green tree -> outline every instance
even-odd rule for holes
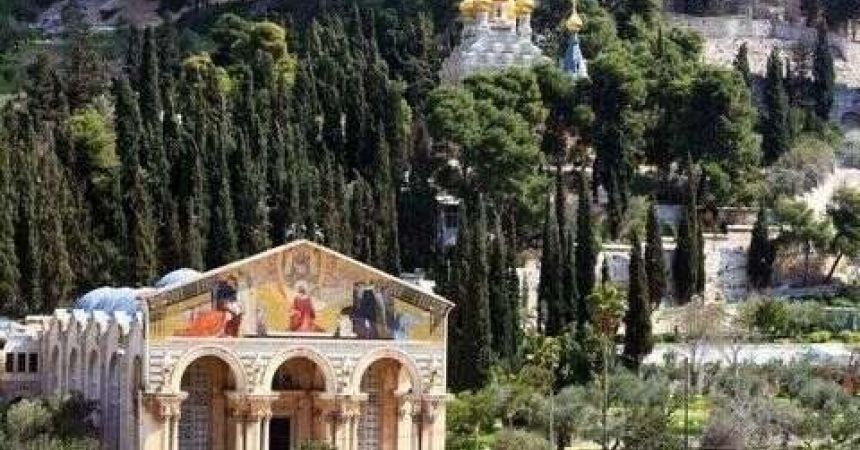
[[[576,279],[578,298],[576,313],[577,325],[581,326],[591,321],[591,315],[586,300],[592,292],[596,282],[596,275],[595,271],[599,249],[592,226],[591,198],[585,173],[580,173],[578,177],[578,204],[576,226],[576,249],[575,253]]]
[[[556,336],[562,333],[565,323],[564,319],[566,315],[563,280],[562,253],[560,234],[556,211],[552,202],[548,200],[545,215],[545,220],[542,241],[542,247],[539,284],[538,289],[538,319],[540,328],[547,336]]]
[[[788,151],[790,143],[790,132],[788,119],[789,109],[783,74],[783,63],[778,49],[773,49],[768,60],[764,91],[764,113],[761,119],[762,145],[762,153],[766,163],[771,163],[777,160],[780,156]]]
[[[512,328],[514,321],[513,315],[519,313],[515,308],[519,293],[510,289],[508,251],[513,251],[508,249],[500,215],[496,213],[492,215],[493,219],[492,243],[489,255],[489,278],[492,282],[489,287],[489,298],[492,339],[495,352],[503,360],[510,362],[515,355],[517,349],[515,337],[516,330]]]
[[[624,317],[625,330],[624,339],[623,360],[626,366],[637,370],[645,356],[650,353],[653,348],[653,342],[651,324],[651,300],[649,299],[645,269],[643,265],[642,254],[638,237],[634,231],[631,237],[631,249],[629,267],[629,281],[627,295],[627,307]]]
[[[748,250],[747,261],[747,276],[752,287],[760,289],[770,286],[773,268],[772,266],[775,258],[775,250],[769,236],[769,225],[765,208],[762,206],[759,210],[752,232],[750,246]]]
[[[130,190],[125,193],[125,204],[126,220],[128,225],[129,245],[129,257],[128,279],[139,285],[147,285],[155,279],[157,271],[156,226],[153,217],[151,199],[146,189],[143,172],[139,167],[135,170],[131,169],[129,174],[132,178],[127,182]]]
[[[688,193],[684,211],[679,224],[677,234],[677,243],[673,261],[673,279],[675,283],[675,297],[682,303],[687,303],[698,290],[699,280],[700,252],[699,254],[700,242],[697,194],[697,176],[693,165],[688,163]]]
[[[780,230],[776,242],[777,247],[799,246],[803,255],[803,284],[807,285],[809,281],[810,269],[810,257],[814,249],[825,249],[830,241],[830,228],[828,223],[818,220],[814,211],[803,202],[784,199],[777,202],[775,210],[777,221],[780,225]]]
[[[860,253],[860,191],[848,188],[842,188],[835,193],[828,206],[827,211],[835,230],[832,241],[832,250],[836,253],[836,257],[827,275],[825,282],[829,282],[840,261],[844,256],[855,257]]]
[[[834,63],[825,26],[819,26],[813,62],[813,96],[815,103],[815,111],[819,118],[824,121],[828,120],[834,101],[836,76],[834,67]]]
[[[652,200],[648,210],[648,218],[646,228],[646,244],[644,256],[644,264],[648,288],[649,297],[654,308],[658,307],[661,301],[667,294],[666,264],[664,257],[663,241],[661,235],[660,224],[657,217],[655,204]]]
[[[750,89],[752,86],[752,76],[749,64],[748,50],[748,46],[746,42],[741,44],[734,61],[733,65],[735,69],[741,76],[744,81]]]
[[[16,212],[14,196],[13,173],[9,149],[2,135],[0,135],[0,298],[5,299],[0,309],[4,315],[19,315],[23,310],[19,288],[20,273],[18,271],[18,263],[15,248],[15,220]]]
[[[56,155],[50,150],[41,155],[39,163],[38,208],[39,212],[38,223],[42,246],[39,253],[42,285],[40,289],[43,296],[42,303],[36,306],[38,312],[51,313],[61,302],[65,302],[70,298],[73,291],[74,275],[67,246],[67,238],[63,216],[69,212],[66,203],[68,198],[66,181]]]

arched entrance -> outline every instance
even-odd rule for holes
[[[105,393],[103,405],[105,411],[104,420],[104,440],[106,448],[111,449],[119,449],[120,427],[122,414],[121,409],[121,392],[120,390],[121,356],[115,352],[110,359],[107,373],[107,377],[104,384]]]
[[[392,358],[382,358],[369,365],[362,375],[360,386],[360,392],[367,396],[361,407],[361,414],[358,424],[357,434],[358,450],[395,450],[399,448],[408,448],[412,426],[411,419],[407,414],[403,419],[399,413],[401,397],[412,393],[413,384],[409,372],[401,362]]]
[[[70,353],[69,360],[69,368],[67,386],[69,391],[81,391],[82,389],[79,385],[80,381],[79,366],[79,357],[77,348],[73,348]]]
[[[230,428],[227,423],[228,413],[227,392],[235,389],[236,382],[229,365],[216,356],[203,356],[190,363],[182,374],[180,389],[188,395],[182,403],[179,425],[179,450],[232,450],[230,435]]]
[[[299,356],[291,358],[282,363],[275,372],[271,381],[271,391],[276,397],[272,406],[272,417],[263,439],[268,441],[270,450],[287,450],[297,447],[298,443],[310,440],[324,440],[328,438],[325,422],[317,417],[319,409],[316,405],[319,393],[325,391],[326,383],[323,371],[316,362],[308,358]]]
[[[100,377],[99,354],[95,349],[90,352],[87,373],[87,378],[89,381],[88,386],[86,386],[86,390],[87,398],[94,400],[99,398],[99,381]]]
[[[51,376],[51,389],[55,395],[59,395],[62,389],[61,382],[62,378],[61,375],[60,350],[58,346],[55,346],[52,351],[51,362]]]

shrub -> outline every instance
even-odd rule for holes
[[[822,331],[816,331],[809,333],[805,336],[804,341],[810,343],[824,343],[830,341],[832,338],[832,333],[828,331],[820,330]]]
[[[492,450],[552,450],[549,441],[541,436],[527,431],[512,429],[506,429],[497,433],[491,447]]]
[[[838,333],[838,339],[842,342],[848,344],[860,344],[860,332],[856,332],[845,330]]]

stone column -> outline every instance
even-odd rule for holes
[[[447,395],[443,394],[435,395],[424,395],[422,399],[422,450],[442,450],[444,447],[444,433],[437,433],[437,420],[444,421],[444,404],[447,399]]]
[[[268,427],[269,421],[272,415],[272,404],[277,398],[277,396],[271,395],[248,395],[244,397],[246,408],[246,433],[245,450],[268,450]]]
[[[245,396],[236,392],[225,392],[228,404],[228,409],[227,426],[232,429],[232,444],[225,445],[225,450],[248,450],[245,446],[245,421],[247,404]]]
[[[359,395],[338,396],[335,401],[336,416],[338,420],[336,430],[336,434],[341,435],[336,446],[339,450],[358,450],[358,428],[361,415],[361,403],[367,400],[367,394],[357,394]]]
[[[414,395],[406,393],[395,393],[396,397],[398,409],[397,437],[395,450],[417,450],[413,441],[413,410],[417,404],[420,411],[420,401],[417,401]]]
[[[181,403],[187,396],[185,392],[176,394],[143,394],[143,404],[150,415],[154,417],[157,422],[157,427],[156,431],[160,434],[160,446],[161,450],[177,450],[179,446],[179,435],[178,428],[181,415]]]

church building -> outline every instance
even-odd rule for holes
[[[51,316],[31,316],[19,322],[0,322],[5,368],[0,379],[0,392],[5,399],[78,392],[99,404],[96,420],[106,450],[294,450],[306,443],[326,443],[340,450],[443,450],[445,446],[446,359],[447,317],[453,305],[439,296],[314,243],[296,241],[204,273],[184,268],[167,274],[151,288],[99,288],[79,298],[71,309],[56,310]]]

